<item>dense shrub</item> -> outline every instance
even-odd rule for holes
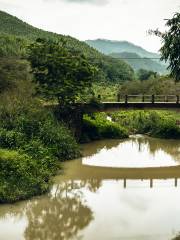
[[[85,115],[83,121],[83,135],[81,139],[82,142],[85,142],[91,140],[96,140],[104,138],[112,138],[119,139],[126,138],[128,137],[128,133],[126,129],[123,127],[122,127],[115,123],[108,120],[106,114],[99,113],[92,116]]]
[[[1,168],[0,175],[0,203],[13,202],[21,199],[25,199],[35,195],[43,193],[48,190],[50,178],[53,171],[47,171],[47,168],[49,168],[47,161],[42,162],[32,158],[25,154],[20,154],[16,151],[12,151],[1,149],[0,152],[0,170]],[[54,168],[55,164],[52,164],[52,168]]]
[[[114,121],[120,125],[125,127],[129,132],[130,134],[139,133],[144,134],[148,134],[152,136],[164,138],[173,138],[171,139],[177,138],[175,139],[180,138],[180,128],[176,123],[178,114],[173,114],[173,112],[168,111],[148,110],[150,111],[140,110],[132,111],[126,111],[116,112],[111,114],[113,121]]]
[[[1,148],[5,148],[14,149],[19,148],[27,141],[25,135],[22,133],[18,132],[14,130],[9,131],[5,129],[1,128],[0,129],[0,146]]]
[[[18,118],[17,125],[16,127],[17,131],[22,132],[25,134],[28,139],[39,139],[46,148],[56,157],[61,161],[72,159],[78,157],[80,154],[79,148],[71,132],[61,123],[57,122],[53,115],[49,112],[45,111],[39,111],[35,110],[35,111],[22,116]]]
[[[50,182],[50,177],[55,174],[58,168],[57,160],[59,161],[63,161],[75,158],[81,155],[78,145],[70,132],[63,124],[56,121],[51,113],[46,110],[42,110],[36,106],[36,108],[28,106],[25,111],[17,113],[15,117],[11,118],[12,114],[6,114],[6,122],[2,118],[0,132],[0,149],[4,149],[0,151],[0,167],[1,171],[0,176],[0,203],[11,202],[28,198],[32,196],[41,194],[48,190]],[[10,124],[6,123],[10,122]]]

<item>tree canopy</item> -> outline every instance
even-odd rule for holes
[[[168,29],[167,31],[163,33],[158,30],[158,29],[152,32],[161,37],[163,45],[161,49],[160,48],[161,56],[162,56],[161,59],[166,61],[169,62],[169,66],[168,67],[171,72],[171,76],[173,76],[174,77],[176,81],[180,81],[180,13],[176,13],[173,17],[172,19],[167,20],[166,27],[167,25]]]
[[[137,73],[137,76],[139,80],[144,81],[142,80],[147,80],[151,78],[156,78],[158,76],[157,72],[150,71],[145,69],[139,69]]]
[[[64,42],[58,42],[50,40],[41,39],[37,39],[37,41],[29,46],[29,54],[28,59],[31,64],[33,74],[34,72],[35,80],[39,84],[38,91],[48,98],[56,98],[61,105],[66,105],[74,103],[77,99],[83,95],[85,91],[90,89],[95,76],[97,70],[94,66],[90,64],[84,56],[78,52],[71,50],[67,49]]]

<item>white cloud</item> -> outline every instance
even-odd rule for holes
[[[79,3],[84,4],[88,3],[89,4],[101,5],[105,5],[109,2],[106,0],[62,0],[70,3]]]

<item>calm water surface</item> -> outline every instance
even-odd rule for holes
[[[122,141],[118,140],[105,140],[91,143],[83,146],[84,158],[64,163],[64,170],[62,175],[56,177],[50,193],[46,195],[12,205],[0,205],[0,240],[67,240],[71,239],[86,240],[157,240],[172,240],[180,231],[180,141],[174,140],[163,140],[139,136],[132,136],[130,139]]]

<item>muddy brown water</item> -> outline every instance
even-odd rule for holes
[[[163,140],[137,135],[125,140],[104,140],[82,145],[84,156],[83,158],[64,163],[62,174],[55,177],[53,186],[48,194],[25,201],[10,205],[0,205],[0,240],[67,240],[71,239],[86,240],[150,240],[170,240],[177,236],[180,231],[180,140]]]

